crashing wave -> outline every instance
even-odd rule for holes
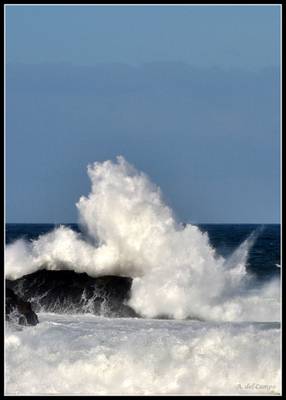
[[[252,283],[252,278],[246,269],[248,253],[256,237],[255,232],[239,246],[232,255],[226,258],[218,254],[210,244],[207,233],[202,233],[198,227],[190,224],[184,226],[176,221],[172,211],[164,202],[159,188],[150,182],[147,176],[133,167],[122,157],[118,157],[117,162],[107,161],[88,166],[88,174],[91,180],[91,193],[86,197],[82,196],[77,204],[83,235],[63,225],[31,242],[21,239],[7,246],[5,265],[6,279],[15,280],[39,270],[44,267],[50,271],[68,270],[94,278],[104,277],[108,275],[133,278],[127,305],[142,316],[153,318],[160,315],[178,319],[191,317],[209,320],[229,320],[278,321],[280,317],[279,298],[279,280],[272,281],[259,288]]]

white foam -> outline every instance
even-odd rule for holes
[[[20,331],[6,330],[5,344],[6,350],[6,394],[95,394],[239,394],[279,394],[281,389],[280,350],[280,334],[279,324],[223,323],[207,323],[188,321],[136,319],[109,319],[86,315],[69,315],[39,314],[40,324],[34,327],[27,327]]]
[[[211,320],[257,320],[278,321],[280,316],[279,299],[279,282],[270,283],[272,290],[265,288],[246,290],[246,284],[250,278],[246,270],[248,252],[256,236],[251,234],[232,255],[226,259],[218,255],[210,244],[207,234],[200,231],[198,227],[188,224],[185,228],[175,220],[171,209],[164,203],[159,188],[152,184],[146,175],[138,171],[125,161],[124,157],[118,157],[115,163],[108,161],[88,166],[88,173],[91,180],[91,192],[88,197],[81,197],[77,205],[80,221],[89,236],[87,241],[79,234],[66,227],[62,226],[32,242],[19,241],[7,246],[5,268],[6,278],[14,279],[43,267],[50,269],[72,269],[78,272],[86,272],[93,277],[110,274],[133,277],[130,304],[137,312],[146,317],[155,317],[161,314],[180,319],[190,316]]]

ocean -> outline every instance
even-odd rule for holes
[[[172,211],[163,201],[160,191],[144,174],[140,173],[121,158],[116,162],[95,163],[88,171],[93,186],[89,197],[81,197],[77,205],[80,224],[6,224],[5,274],[7,282],[14,284],[19,293],[38,305],[37,312],[39,323],[35,326],[22,326],[7,322],[5,330],[5,394],[64,395],[131,394],[155,395],[164,394],[281,394],[280,264],[280,225],[204,224],[181,223],[175,220]],[[110,314],[107,297],[98,308],[83,307],[75,312],[61,300],[61,296],[72,283],[72,291],[85,281],[83,276],[96,280],[107,276],[113,296],[119,281],[114,278],[131,279],[129,296],[121,299],[125,307],[134,311],[133,317],[127,317],[117,308]],[[57,273],[64,271],[68,280],[61,282],[60,292],[49,286]],[[43,298],[51,300],[57,295],[56,305],[52,313]],[[40,294],[37,286],[45,288]],[[44,269],[46,274],[38,275]]]
[[[280,276],[280,224],[199,224],[198,226],[202,232],[207,232],[211,243],[223,256],[228,256],[234,250],[254,231],[261,231],[249,252],[247,264],[247,268],[250,272],[254,273],[259,280],[267,279],[276,276]],[[52,231],[59,225],[69,227],[76,232],[80,232],[80,227],[77,223],[63,224],[22,224],[17,224],[6,224],[6,245],[16,240],[22,238],[29,240],[35,240],[40,236]]]

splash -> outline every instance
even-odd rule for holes
[[[240,394],[244,395],[281,394],[280,343],[280,323],[224,323],[137,319],[108,319],[90,315],[46,314],[39,314],[40,325],[19,330],[7,329],[5,337],[6,359],[6,395],[52,395],[56,394],[65,395],[124,395],[143,395]]]
[[[258,289],[249,285],[250,277],[246,269],[248,253],[258,233],[251,234],[229,258],[221,257],[210,244],[207,233],[202,233],[197,226],[189,224],[184,227],[176,221],[172,211],[164,202],[159,188],[152,183],[144,173],[139,172],[122,157],[117,157],[117,162],[107,161],[87,166],[91,184],[91,193],[86,197],[82,196],[77,203],[80,222],[88,236],[88,240],[81,234],[62,226],[30,243],[20,239],[7,247],[5,269],[7,278],[14,279],[42,268],[53,270],[60,269],[71,269],[77,272],[85,272],[94,277],[111,274],[132,277],[133,279],[129,304],[136,312],[146,317],[164,316],[177,319],[192,318],[212,320],[279,320],[279,281],[271,282],[266,286]]]

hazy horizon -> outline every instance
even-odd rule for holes
[[[146,173],[152,182],[161,188],[164,198],[179,220],[199,223],[280,223],[280,73],[280,6],[132,6],[5,6],[6,31],[6,217],[10,224],[28,221],[35,223],[77,220],[76,202],[90,191],[90,183],[86,171],[87,165],[96,161],[113,160],[120,154],[139,171]]]

